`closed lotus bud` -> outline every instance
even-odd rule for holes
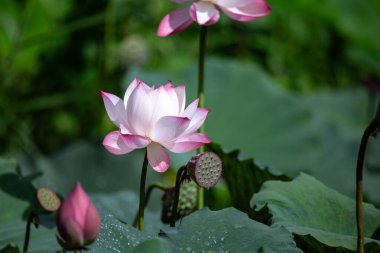
[[[79,250],[95,241],[100,231],[100,225],[101,223],[99,214],[95,206],[91,202],[89,198],[84,191],[79,182],[78,182],[63,202],[58,211],[57,220],[57,225],[58,233],[57,237],[58,241],[63,248],[67,250]]]

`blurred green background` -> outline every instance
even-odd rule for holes
[[[220,21],[208,29],[206,77],[206,105],[213,110],[207,121],[207,132],[215,142],[223,145],[227,150],[241,149],[242,158],[254,157],[260,162],[293,176],[302,170],[314,175],[335,189],[353,196],[356,155],[361,133],[373,115],[380,86],[380,1],[334,0],[301,0],[295,1],[267,0],[273,11],[269,16],[253,22],[243,23],[232,21],[222,14]],[[162,16],[179,6],[169,1],[111,0],[107,1],[41,0],[1,0],[0,6],[0,153],[4,157],[17,157],[26,171],[41,170],[48,172],[52,168],[70,178],[70,184],[78,179],[87,180],[87,188],[93,191],[122,189],[125,185],[121,179],[126,176],[130,182],[135,181],[128,173],[132,170],[138,171],[140,157],[133,159],[134,155],[123,158],[110,155],[102,148],[101,141],[106,133],[114,129],[106,114],[99,92],[103,90],[122,96],[124,90],[135,75],[149,84],[157,84],[172,80],[175,85],[188,84],[188,103],[196,98],[196,69],[199,27],[194,24],[179,34],[166,38],[156,37],[156,31]],[[380,182],[379,141],[371,141],[367,166],[366,197],[379,204],[378,186]],[[173,158],[178,165],[187,158]]]

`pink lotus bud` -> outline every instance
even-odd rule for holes
[[[99,214],[95,206],[93,205],[78,181],[75,186],[64,201],[58,211],[57,220],[57,225],[58,233],[57,238],[60,244],[64,249],[69,250],[81,249],[85,246],[90,244],[95,241],[100,231],[100,223],[101,223]]]

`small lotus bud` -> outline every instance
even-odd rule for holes
[[[95,241],[100,231],[100,223],[101,223],[99,214],[95,206],[93,205],[81,186],[79,182],[78,182],[63,202],[58,211],[57,220],[57,225],[58,233],[57,237],[58,241],[63,248],[67,250],[79,250]]]
[[[215,153],[211,152],[203,152],[191,158],[187,165],[187,169],[190,176],[201,188],[209,189],[215,185],[219,180],[221,176],[222,170],[222,164],[221,160]]]
[[[59,198],[54,191],[51,190],[45,187],[37,189],[37,190],[35,194],[34,203],[33,201],[34,206],[33,210],[35,214],[41,215],[42,214],[46,214],[54,212],[58,210],[61,204],[61,202]]]

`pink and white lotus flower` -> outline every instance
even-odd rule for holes
[[[251,21],[267,15],[270,13],[271,9],[265,0],[200,0],[196,1],[192,0],[172,0],[173,2],[182,3],[190,2],[190,5],[186,8],[178,9],[166,15],[160,23],[157,33],[157,35],[163,37],[175,34],[187,28],[191,23],[196,22],[200,25],[211,25],[217,22],[220,16],[220,10],[232,19],[239,21]]]
[[[174,87],[171,82],[161,86],[156,89],[135,78],[128,87],[124,96],[124,100],[110,93],[102,92],[101,93],[108,115],[111,120],[119,129],[108,134],[104,139],[103,144],[107,150],[113,154],[118,155],[129,153],[135,149],[147,147],[147,157],[150,165],[156,172],[165,172],[168,168],[170,164],[170,158],[165,148],[176,153],[182,153],[194,150],[205,144],[210,143],[210,139],[206,135],[196,132],[204,122],[209,110],[204,108],[198,108],[198,98],[185,109],[185,85]]]

